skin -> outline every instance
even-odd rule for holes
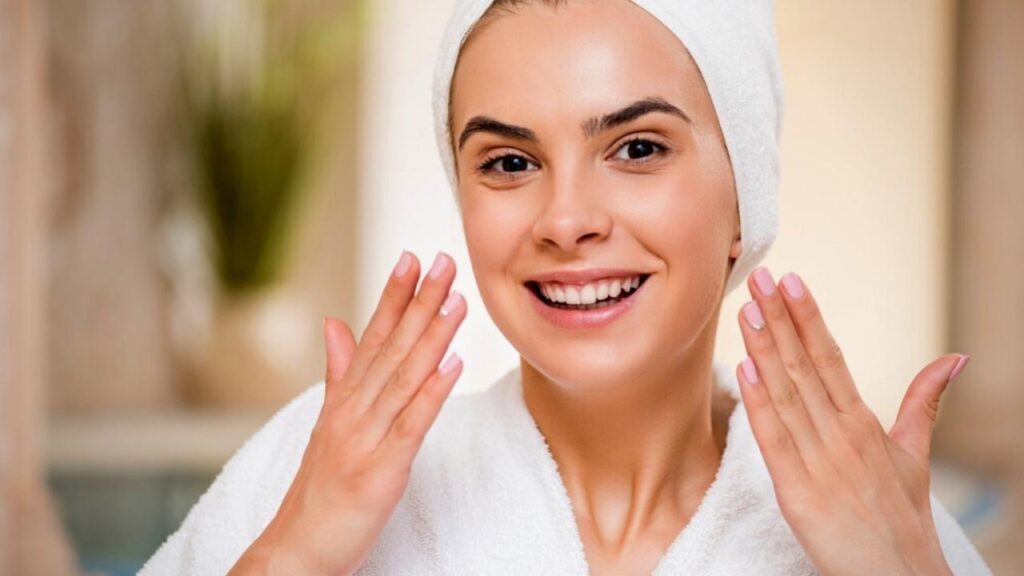
[[[726,274],[741,248],[731,167],[715,112],[701,75],[684,46],[663,24],[629,1],[570,2],[558,9],[529,4],[483,22],[464,46],[453,80],[451,113],[459,181],[458,193],[473,271],[490,316],[521,355],[524,398],[547,441],[567,487],[592,574],[649,574],[698,506],[720,462],[728,410],[710,396],[713,347]],[[822,574],[949,574],[938,541],[928,499],[927,450],[939,398],[961,355],[946,355],[925,368],[910,387],[894,430],[888,436],[862,401],[810,295],[784,301],[776,289],[771,296],[750,292],[767,311],[769,331],[741,324],[753,367],[767,371],[760,387],[740,376],[754,431],[770,469],[783,515]],[[581,331],[554,327],[533,311],[523,283],[539,272],[610,266],[650,273],[645,292],[627,315],[601,330]],[[631,103],[654,96],[683,110],[690,120],[665,112],[650,113],[590,137],[580,126]],[[479,116],[521,128],[517,133],[483,130],[463,138],[462,131]],[[637,136],[659,144],[643,153],[622,145]]]
[[[650,15],[628,2],[573,2],[558,9],[529,5],[479,26],[462,51],[453,81],[452,116],[456,142],[471,117],[484,116],[534,131],[536,142],[485,132],[473,133],[457,152],[460,203],[473,272],[490,316],[521,355],[524,397],[555,458],[572,501],[588,561],[594,574],[650,573],[697,507],[717,471],[723,448],[728,405],[712,411],[712,362],[716,329],[727,273],[741,248],[734,178],[712,102],[694,62],[675,36]],[[652,274],[633,310],[607,327],[584,334],[555,327],[534,312],[524,282],[541,271],[617,266]],[[689,121],[671,113],[653,112],[588,138],[580,125],[648,97],[658,97],[684,111]],[[526,160],[506,168],[500,162],[483,173],[476,168],[485,160],[510,153]],[[631,152],[627,141],[641,137],[664,147]]]
[[[458,195],[474,275],[490,316],[521,355],[524,399],[551,449],[570,497],[591,574],[649,574],[698,507],[719,466],[732,402],[712,394],[712,357],[725,280],[741,247],[733,173],[713,106],[697,67],[677,38],[646,12],[625,0],[570,2],[556,10],[528,4],[482,23],[465,45],[453,80],[451,113],[459,180]],[[936,534],[929,503],[927,455],[939,397],[967,357],[947,354],[926,367],[910,385],[894,429],[886,434],[863,401],[809,291],[796,275],[777,285],[763,267],[747,279],[752,298],[738,318],[750,358],[737,371],[744,404],[773,481],[781,512],[821,574],[949,574]],[[457,357],[447,371],[438,366],[466,314],[465,300],[450,289],[456,273],[452,259],[441,253],[417,290],[421,267],[414,255],[404,254],[387,284],[372,319],[358,343],[341,320],[324,320],[327,361],[325,400],[296,475],[275,517],[235,564],[231,574],[351,574],[364,562],[406,488],[413,459],[462,369]],[[523,283],[538,273],[595,267],[625,268],[651,274],[628,313],[604,328],[581,331],[554,327],[539,316]],[[651,97],[661,105],[598,132],[589,122]],[[520,130],[463,132],[482,116]],[[799,295],[788,295],[781,286],[800,286]]]

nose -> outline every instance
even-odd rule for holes
[[[579,179],[570,176],[552,182],[543,193],[544,197],[542,209],[535,221],[532,230],[534,240],[540,245],[552,248],[558,248],[566,252],[576,252],[586,243],[598,243],[609,235],[612,224],[611,216],[602,204],[601,195],[595,187],[589,186]]]

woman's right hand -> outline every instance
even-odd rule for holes
[[[413,460],[428,430],[462,370],[462,361],[453,353],[441,367],[437,367],[466,313],[465,300],[456,291],[448,292],[455,276],[454,260],[440,252],[417,293],[420,266],[414,255],[404,251],[384,290],[376,310],[360,342],[356,344],[349,328],[339,320],[325,319],[324,332],[327,355],[324,402],[298,470],[274,518],[233,567],[231,574],[351,574],[365,561],[407,486]]]

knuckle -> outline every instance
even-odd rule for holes
[[[382,359],[390,363],[398,363],[404,356],[404,351],[396,336],[392,333],[386,340],[380,350],[380,355]]]
[[[921,403],[921,407],[927,418],[933,423],[937,422],[940,404],[940,398],[932,396],[924,399]]]
[[[399,417],[394,423],[394,433],[397,437],[408,440],[412,440],[418,438],[419,432],[419,426],[415,419],[406,413]]]
[[[376,349],[383,347],[387,342],[389,335],[383,331],[371,328],[364,333],[361,339],[361,343],[363,346],[367,346],[371,348]]]
[[[806,353],[800,352],[783,359],[783,364],[786,371],[793,376],[809,376],[816,372],[815,368],[811,360]]]
[[[813,363],[818,369],[829,370],[837,368],[843,365],[845,361],[842,351],[834,339],[830,338],[822,350],[814,353],[813,359]]]
[[[884,447],[884,432],[876,416],[868,410],[863,410],[852,420],[851,435],[847,438],[858,454],[863,455],[880,448]]]
[[[782,430],[772,435],[769,439],[769,448],[776,452],[788,452],[793,446],[792,440],[788,433],[784,430]]]
[[[794,411],[799,405],[801,401],[795,386],[789,385],[779,389],[773,398],[773,402],[778,410],[784,412]]]
[[[417,383],[416,379],[411,372],[410,367],[405,363],[398,365],[393,373],[390,387],[396,392],[403,397],[407,396],[410,391],[415,388]]]

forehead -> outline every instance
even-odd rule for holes
[[[452,126],[457,130],[469,117],[479,114],[495,115],[510,120],[547,117],[576,122],[643,97],[657,95],[687,110],[691,117],[701,114],[706,91],[698,69],[686,49],[676,36],[658,20],[632,2],[625,0],[605,0],[589,2],[574,1],[555,8],[537,4],[523,4],[510,14],[502,14],[478,28],[463,48],[453,80],[452,93]]]

